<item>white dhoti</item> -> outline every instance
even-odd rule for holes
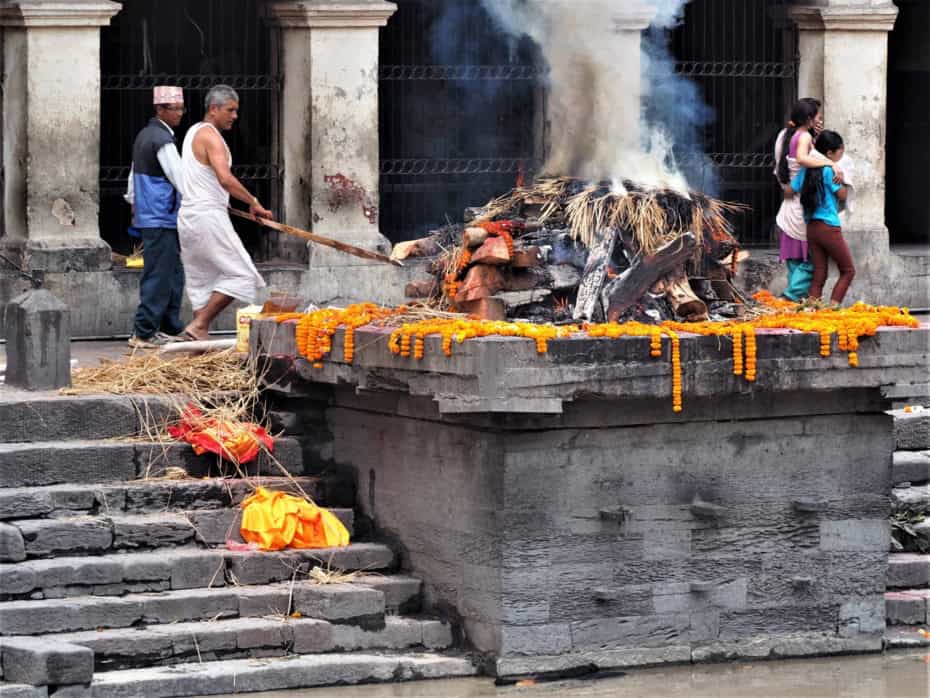
[[[257,303],[260,292],[266,285],[240,240],[225,209],[189,208],[182,207],[178,217],[178,231],[186,280],[186,290],[193,309],[198,310],[206,306],[213,292],[218,292],[246,303]]]
[[[220,184],[213,169],[199,162],[193,154],[193,140],[198,131],[203,128],[216,128],[203,121],[189,128],[182,151],[182,203],[178,217],[178,230],[188,296],[194,311],[205,307],[214,291],[247,303],[256,303],[259,293],[266,285],[234,229],[228,214],[229,195]],[[231,167],[232,159],[227,146],[227,155]]]

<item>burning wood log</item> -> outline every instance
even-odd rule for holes
[[[602,307],[600,303],[600,293],[607,279],[610,263],[619,233],[616,228],[607,228],[600,231],[590,250],[580,284],[573,314],[573,319],[577,321],[599,321],[602,316]]]
[[[511,255],[510,250],[505,239],[498,237],[490,237],[476,250],[471,259],[472,263],[477,264],[485,264],[495,266],[500,266],[510,264],[511,260]]]
[[[666,297],[676,315],[688,321],[706,321],[708,317],[708,309],[705,303],[694,293],[683,268],[677,270],[666,276]]]
[[[425,238],[397,243],[394,247],[391,253],[391,259],[402,260],[412,257],[430,257],[439,254],[442,250],[438,240],[434,236]]]
[[[544,257],[541,248],[537,246],[531,246],[521,249],[514,250],[511,262],[511,266],[517,269],[538,267],[542,265],[544,261]]]
[[[541,267],[513,270],[505,278],[505,291],[523,291],[538,288],[543,288],[553,290],[567,290],[576,288],[581,280],[581,272],[573,266],[566,264],[552,264]]]
[[[469,227],[464,230],[463,237],[464,244],[466,248],[471,249],[478,248],[488,239],[489,235],[488,231],[483,228],[477,227]]]
[[[634,257],[629,268],[607,284],[602,291],[601,298],[608,322],[616,322],[625,310],[633,305],[660,279],[676,269],[681,268],[694,253],[698,242],[691,232],[683,234],[680,239],[669,242],[659,248],[654,254],[647,256],[640,254]]]
[[[506,307],[504,301],[498,298],[492,297],[487,297],[474,300],[461,302],[457,305],[457,309],[461,312],[479,317],[481,319],[495,321],[502,321],[506,319]]]
[[[487,265],[476,265],[469,269],[455,297],[456,304],[488,297],[492,296],[505,288],[505,277],[499,268]]]

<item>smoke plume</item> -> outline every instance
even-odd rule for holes
[[[630,179],[646,186],[666,187],[686,192],[690,185],[711,191],[714,184],[707,180],[700,144],[701,130],[713,117],[694,84],[675,75],[675,65],[668,46],[668,29],[680,22],[686,0],[482,0],[483,5],[505,31],[516,36],[527,35],[539,45],[549,67],[550,154],[543,171],[550,174],[577,176],[592,179]],[[638,16],[651,25],[639,42],[639,29],[624,37],[620,17]]]

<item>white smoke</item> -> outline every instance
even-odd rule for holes
[[[550,155],[542,171],[551,174],[577,176],[590,179],[629,179],[646,186],[665,187],[687,192],[688,180],[673,156],[673,146],[689,150],[697,130],[707,122],[709,112],[694,86],[674,75],[674,64],[668,51],[664,30],[678,24],[687,0],[481,0],[485,7],[505,31],[516,36],[526,34],[538,44],[549,66]],[[621,18],[632,15],[651,20],[651,31],[644,33],[640,42],[640,30],[623,32]]]

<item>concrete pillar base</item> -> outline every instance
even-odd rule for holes
[[[107,243],[99,238],[73,239],[60,239],[0,240],[0,253],[20,263],[25,271],[57,272],[75,272],[106,271],[112,268],[111,249]]]
[[[370,302],[388,306],[401,305],[407,301],[404,292],[406,285],[417,278],[422,278],[428,274],[422,262],[405,262],[406,266],[402,268],[381,264],[367,264],[360,260],[361,264],[347,263],[329,264],[312,257],[310,271],[305,277],[300,289],[300,295],[319,306],[345,306],[353,303]]]

